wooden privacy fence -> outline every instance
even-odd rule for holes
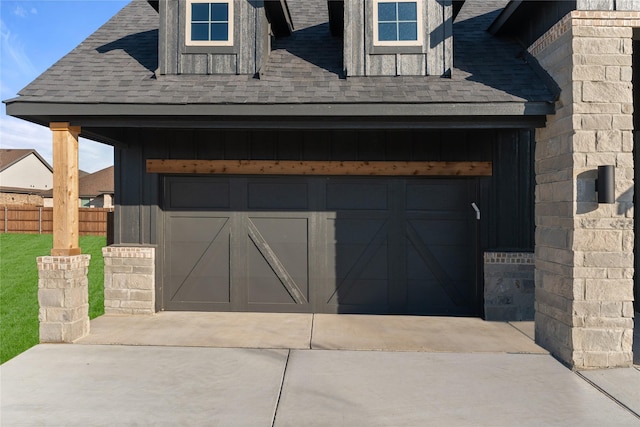
[[[38,234],[51,234],[53,226],[53,208],[49,207],[19,206],[0,206],[0,230],[5,233]],[[113,208],[79,208],[79,235],[88,235],[107,236],[112,235],[113,225]]]

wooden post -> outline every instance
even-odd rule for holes
[[[78,204],[79,188],[78,165],[78,136],[80,132],[80,127],[70,125],[66,122],[51,122],[50,127],[53,133],[53,247],[51,251],[51,256],[67,256],[78,255],[82,252],[79,247],[79,211]]]

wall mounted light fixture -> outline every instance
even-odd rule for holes
[[[596,180],[596,185],[597,199],[598,203],[602,203],[611,204],[615,203],[615,169],[613,165],[605,165],[601,166],[598,166],[598,176]]]

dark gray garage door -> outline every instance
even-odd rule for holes
[[[470,204],[476,200],[477,184],[476,179],[428,179],[300,177],[166,177],[164,200],[164,270],[161,297],[164,309],[173,310],[378,313],[478,315],[479,295],[476,268],[477,258],[476,218]]]

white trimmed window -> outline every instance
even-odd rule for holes
[[[374,23],[373,27],[374,33],[374,45],[383,46],[411,46],[422,45],[423,41],[423,35],[422,0],[400,0],[396,1],[378,0],[374,0]]]
[[[233,0],[206,1],[198,0],[188,0],[186,6],[186,46],[233,46]]]

